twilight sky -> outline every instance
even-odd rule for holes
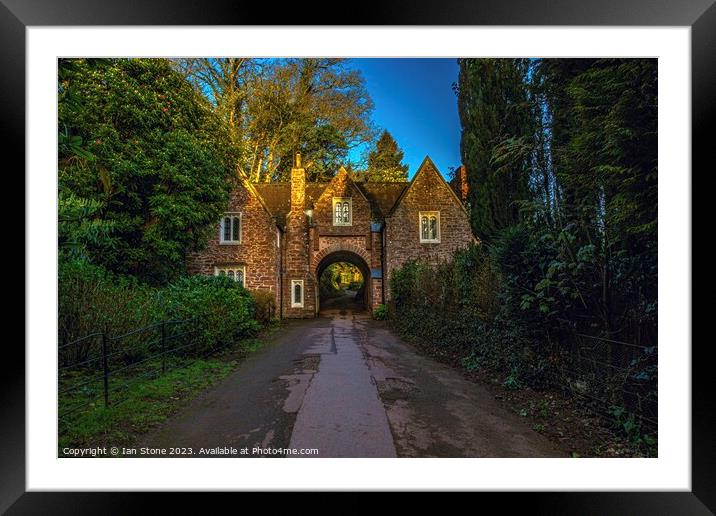
[[[457,109],[457,99],[452,89],[452,84],[457,82],[458,74],[457,60],[453,58],[362,58],[351,60],[351,66],[363,72],[368,91],[374,102],[373,119],[377,127],[388,129],[405,153],[404,162],[409,165],[409,178],[411,178],[426,155],[430,157],[443,175],[447,176],[450,168],[460,165],[460,124]],[[354,150],[357,156],[361,150]]]

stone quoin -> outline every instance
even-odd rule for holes
[[[410,182],[356,182],[343,167],[326,183],[307,182],[299,154],[291,171],[290,182],[274,183],[251,183],[240,171],[235,179],[227,209],[204,250],[187,254],[187,269],[190,274],[228,274],[250,290],[265,290],[274,293],[280,317],[291,318],[315,317],[319,310],[318,279],[328,265],[338,262],[348,262],[358,267],[364,278],[363,295],[366,307],[374,308],[390,299],[388,279],[393,271],[408,261],[419,259],[432,263],[450,260],[455,251],[476,241],[471,231],[466,206],[466,175],[462,168],[451,186],[445,181],[429,157],[425,158]]]

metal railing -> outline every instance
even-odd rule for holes
[[[130,387],[139,379],[166,373],[172,357],[176,358],[180,352],[191,350],[190,357],[199,358],[198,340],[189,338],[197,332],[197,327],[187,329],[186,325],[196,320],[192,318],[184,320],[167,320],[140,327],[120,335],[113,336],[106,332],[96,332],[58,346],[58,367],[59,375],[58,402],[60,419],[96,403],[101,398],[105,407],[122,403],[110,397]]]

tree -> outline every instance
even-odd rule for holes
[[[253,181],[287,180],[294,153],[298,151],[305,156],[308,180],[323,180],[331,177],[347,157],[350,149],[373,139],[373,130],[370,115],[373,105],[360,72],[347,67],[344,59],[322,58],[298,59],[249,59],[245,60],[211,59],[180,60],[178,66],[215,107],[234,136],[232,141],[241,148],[241,167]]]
[[[460,72],[456,91],[458,97],[458,109],[462,126],[461,155],[468,172],[469,198],[473,231],[484,240],[489,240],[497,235],[500,230],[512,226],[520,220],[520,202],[529,199],[529,179],[533,140],[533,107],[525,80],[527,73],[528,61],[523,59],[459,59]]]
[[[374,149],[368,154],[368,167],[365,173],[365,181],[385,182],[396,181],[407,181],[408,173],[408,165],[402,163],[404,153],[388,130],[383,130],[380,137],[377,141]]]
[[[491,244],[492,255],[502,275],[503,318],[537,340],[564,333],[577,331],[649,346],[656,345],[657,283],[657,64],[655,59],[576,59],[502,60],[460,60],[460,77],[456,89],[462,126],[461,151],[468,173],[472,221],[475,232]]]
[[[203,97],[164,59],[82,59],[60,61],[59,132],[64,135],[59,146],[59,188],[61,215],[61,233],[90,260],[113,271],[135,275],[157,283],[173,278],[183,271],[185,251],[200,247],[225,207],[237,159],[228,133]]]

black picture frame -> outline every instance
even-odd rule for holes
[[[322,19],[323,24],[341,25],[348,21],[356,25],[460,25],[691,26],[692,102],[692,169],[703,168],[705,173],[714,166],[707,159],[707,141],[716,109],[716,5],[713,0],[595,0],[590,2],[565,0],[491,0],[479,2],[461,2],[457,0],[432,0],[399,4],[368,2],[341,19]],[[1,128],[6,161],[5,192],[11,192],[8,182],[12,175],[18,182],[12,192],[25,191],[23,176],[17,172],[24,167],[25,119],[25,30],[28,26],[139,25],[270,25],[318,24],[319,4],[294,3],[277,9],[255,2],[219,0],[198,2],[187,0],[124,0],[0,0],[0,104],[3,114]],[[716,418],[710,380],[712,366],[707,358],[708,338],[692,344],[692,492],[551,493],[485,494],[480,496],[498,498],[503,508],[521,506],[533,513],[566,514],[709,514],[716,510],[714,487]],[[27,493],[25,487],[25,353],[8,336],[0,387],[0,511],[14,514],[127,513],[145,508],[147,494],[91,493]],[[166,511],[172,503],[182,504],[185,513],[188,507],[184,496],[162,496]],[[14,240],[16,250],[25,239],[24,227],[15,221],[11,224],[21,237]],[[19,158],[13,168],[8,166],[8,158]],[[337,9],[327,8],[325,12],[335,14]]]

